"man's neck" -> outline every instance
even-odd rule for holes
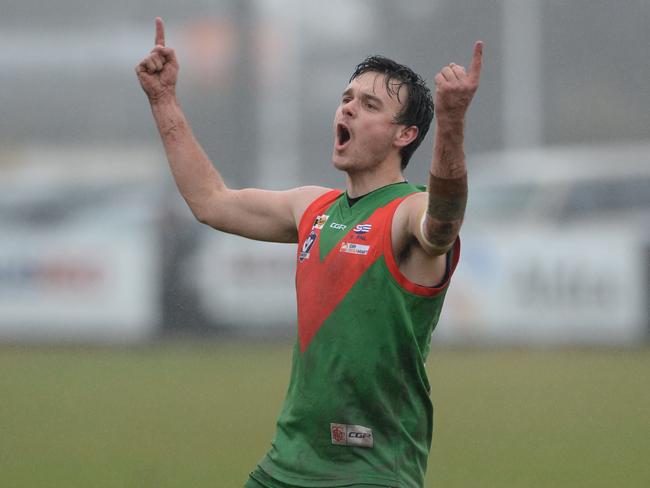
[[[379,171],[349,172],[347,173],[346,190],[348,196],[353,199],[367,194],[377,189],[390,184],[397,183],[405,181],[404,175],[399,170],[387,171]]]

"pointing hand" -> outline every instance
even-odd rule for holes
[[[157,102],[175,97],[175,90],[179,68],[174,49],[165,46],[165,39],[164,24],[161,18],[157,17],[155,20],[155,45],[151,52],[135,67],[135,70],[141,85],[148,97],[151,103]]]
[[[452,63],[442,69],[435,77],[436,88],[434,105],[437,119],[442,119],[448,121],[462,121],[473,97],[478,88],[482,65],[483,43],[479,41],[475,43],[472,61],[468,73],[463,66]]]

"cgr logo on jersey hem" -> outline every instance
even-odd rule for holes
[[[374,444],[373,438],[372,429],[363,426],[334,423],[330,423],[331,440],[333,445],[373,448]]]
[[[370,246],[368,245],[358,244],[354,243],[342,242],[339,252],[343,252],[352,254],[363,255],[367,255],[369,251]]]

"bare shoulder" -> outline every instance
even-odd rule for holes
[[[408,196],[401,202],[396,210],[393,220],[393,232],[398,231],[410,233],[412,234],[411,230],[415,230],[423,212],[426,210],[428,201],[428,192],[417,192]]]
[[[301,186],[288,191],[291,202],[292,210],[297,226],[305,211],[312,202],[324,194],[332,190],[331,188],[311,185],[309,186]]]
[[[322,195],[332,190],[332,188],[325,187],[313,185],[308,185],[306,186],[297,187],[291,190],[297,198],[310,200],[310,202]]]

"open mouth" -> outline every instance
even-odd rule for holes
[[[340,149],[344,147],[351,139],[351,134],[349,128],[344,125],[339,123],[336,128],[337,143],[337,147]]]

